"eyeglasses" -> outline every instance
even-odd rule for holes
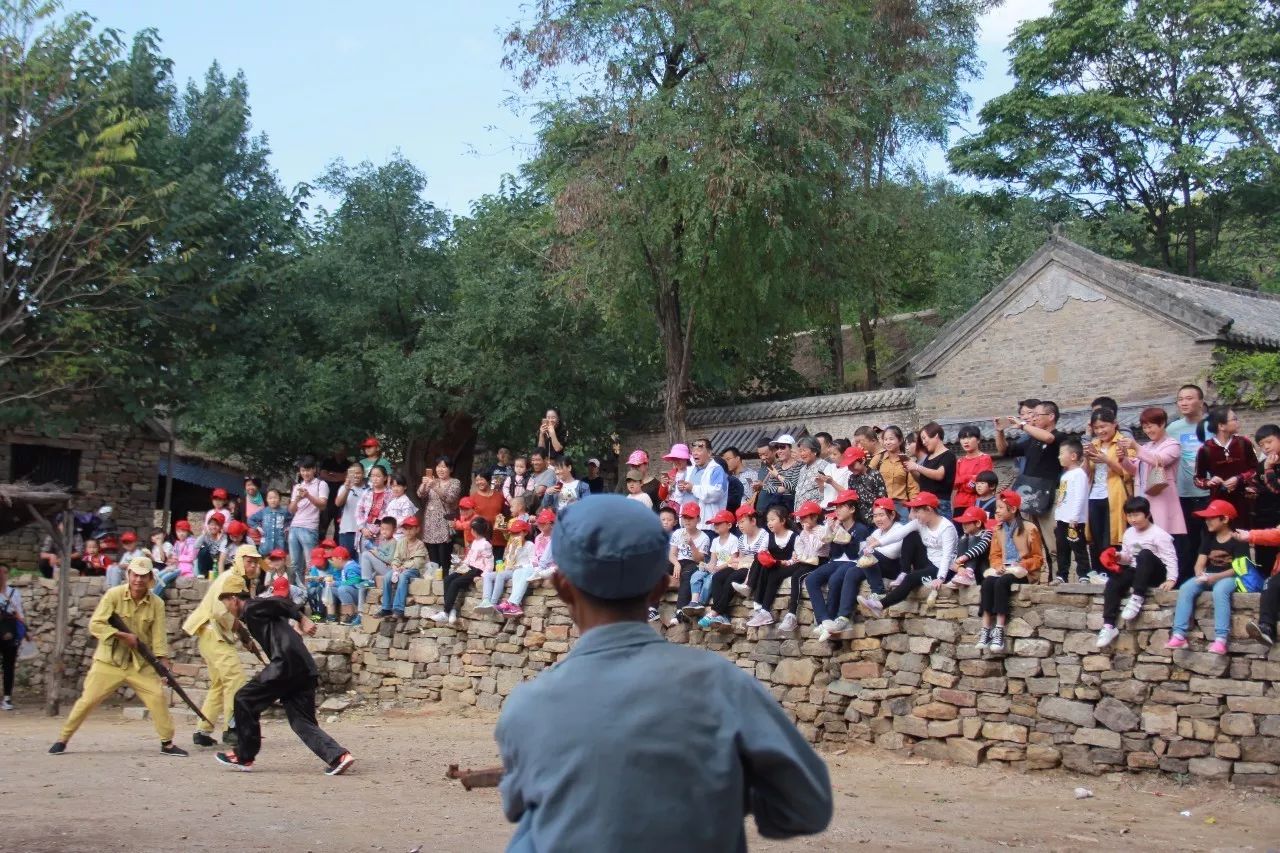
[[[791,446],[786,444],[771,444],[770,448],[775,451],[780,450],[789,450]]]

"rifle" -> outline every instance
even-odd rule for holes
[[[253,653],[264,666],[269,663],[261,649],[251,635],[246,626],[237,620],[234,629],[242,644]]]
[[[142,639],[134,634],[137,641],[136,650],[155,670],[162,678],[197,716],[212,727],[213,723],[204,715],[178,682],[170,670],[162,664]],[[126,633],[135,634],[118,613],[112,613],[107,622],[118,631]]]

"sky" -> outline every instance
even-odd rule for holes
[[[535,132],[512,72],[501,67],[503,33],[522,16],[522,0],[381,0],[364,13],[351,3],[324,0],[222,0],[214,4],[169,0],[65,0],[67,10],[86,10],[102,24],[132,34],[148,26],[159,31],[162,53],[172,60],[178,83],[201,78],[214,60],[229,74],[243,69],[248,82],[255,132],[266,133],[277,173],[286,187],[314,180],[334,160],[384,162],[397,150],[427,174],[429,200],[458,215],[467,214],[472,201],[497,189],[502,175],[515,172],[532,151]],[[966,86],[974,102],[968,127],[983,102],[1009,88],[1004,46],[1018,21],[1046,13],[1052,0],[1006,0],[1003,6],[983,17],[980,56],[986,67],[982,78]],[[923,152],[923,164],[932,174],[946,171],[941,150]]]

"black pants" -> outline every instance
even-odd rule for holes
[[[691,577],[698,567],[694,561],[681,559],[677,593],[677,611],[682,611],[692,600]]]
[[[430,562],[431,561],[442,567],[446,575],[450,570],[451,566],[452,544],[451,540],[440,543],[426,543]]]
[[[1100,557],[1101,553],[1111,546],[1110,515],[1110,504],[1108,499],[1089,499],[1088,504],[1088,518],[1090,537],[1089,549],[1090,565],[1091,571],[1102,573],[1106,570],[1101,566]]]
[[[11,696],[15,679],[16,661],[19,646],[18,642],[0,642],[0,663],[3,669],[3,696]]]
[[[748,577],[751,569],[738,569],[740,570],[728,571],[722,570],[712,575],[709,598],[712,608],[717,614],[725,615],[732,606],[732,599],[735,592],[731,583],[743,583]]]
[[[1103,621],[1105,625],[1115,626],[1119,615],[1121,598],[1131,590],[1133,595],[1145,598],[1151,586],[1157,586],[1164,581],[1166,570],[1162,562],[1150,551],[1144,549],[1138,555],[1132,566],[1121,566],[1118,572],[1109,575],[1104,591]]]
[[[1258,624],[1267,632],[1274,636],[1277,620],[1277,615],[1280,610],[1280,575],[1273,575],[1267,579],[1260,597],[1260,608]],[[6,685],[9,681],[8,670],[6,670]]]
[[[762,607],[767,610],[771,609],[782,584],[787,580],[792,577],[797,567],[777,565],[772,568],[764,569],[762,576],[756,590],[756,601]]]
[[[791,595],[787,610],[793,615],[798,613],[798,608],[802,597],[801,593],[804,588],[804,579],[818,567],[807,563],[796,564],[793,570],[791,585]]]
[[[981,585],[979,616],[985,615],[989,613],[994,615],[1008,617],[1010,613],[1010,601],[1013,585],[1025,582],[1025,578],[1019,578],[1008,572],[1004,574],[984,577]]]
[[[443,608],[445,612],[455,612],[460,605],[461,599],[465,597],[465,592],[473,586],[474,582],[482,573],[479,569],[472,568],[464,572],[453,573],[446,576],[444,583]]]
[[[1179,585],[1194,574],[1194,568],[1204,530],[1204,521],[1192,513],[1206,508],[1209,497],[1180,497],[1180,504],[1187,532],[1173,537],[1178,547],[1179,577],[1178,581]]]
[[[881,601],[883,607],[890,607],[906,599],[911,592],[920,587],[927,581],[938,577],[938,568],[929,561],[926,549],[918,532],[912,531],[902,541],[902,550],[898,561],[901,570],[907,572],[906,578],[897,586],[890,590]]]
[[[1091,564],[1087,545],[1085,525],[1081,524],[1058,521],[1055,527],[1055,537],[1058,559],[1057,576],[1064,582],[1068,581],[1073,556],[1076,566],[1077,579],[1084,577]]]
[[[316,717],[314,682],[260,681],[256,678],[246,683],[236,694],[234,702],[235,727],[238,736],[236,755],[244,763],[252,762],[262,746],[260,716],[276,699],[282,703],[292,731],[327,765],[331,765],[347,751],[319,727]]]

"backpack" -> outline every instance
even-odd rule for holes
[[[1235,591],[1249,593],[1260,592],[1263,588],[1266,579],[1251,558],[1245,556],[1241,556],[1232,561],[1232,567],[1235,573]]]

